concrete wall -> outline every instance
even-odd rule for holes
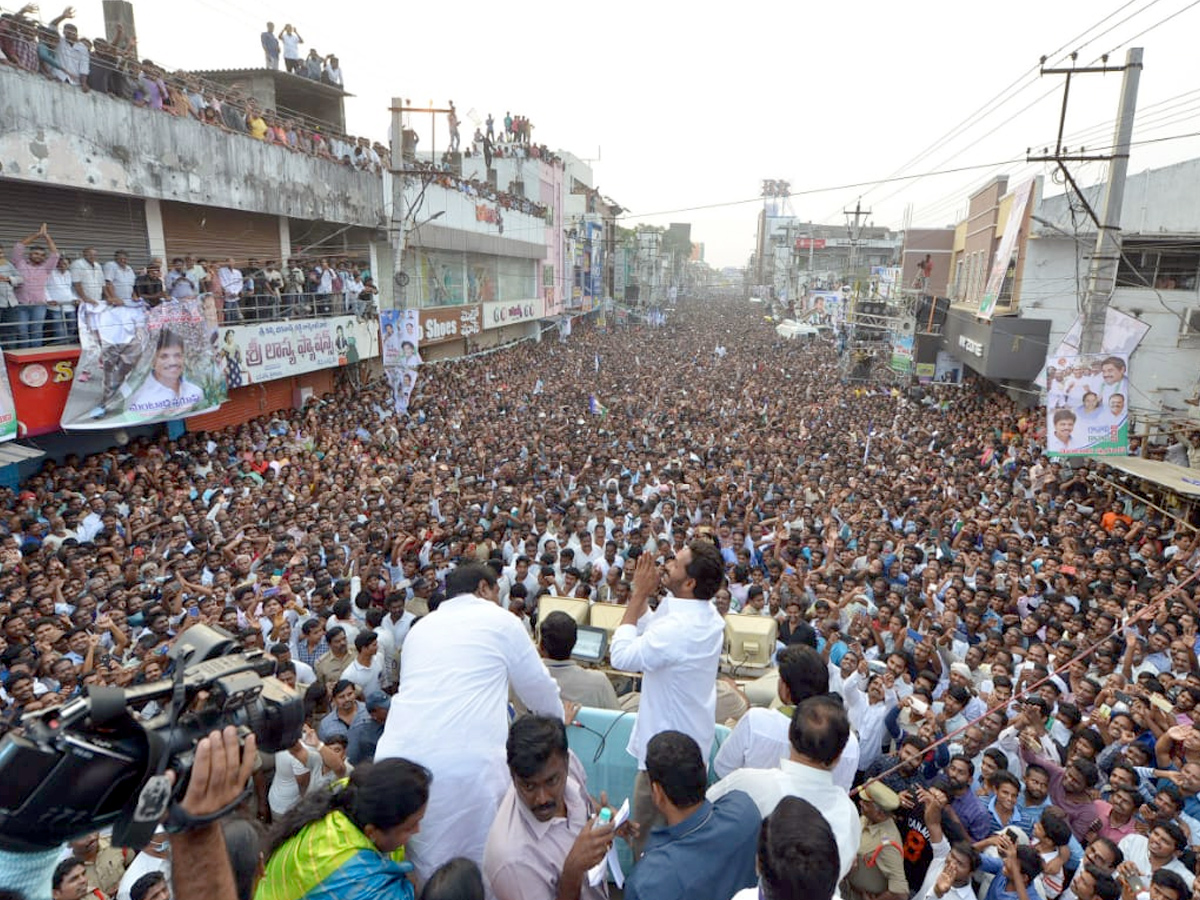
[[[192,121],[94,93],[89,94],[5,67],[0,69],[0,173],[5,177],[92,190],[373,227],[381,224],[383,212],[382,178],[295,153]]]
[[[408,237],[410,245],[438,249],[470,251],[540,260],[545,257],[545,218],[501,207],[493,200],[483,197],[474,197],[453,188],[431,183],[425,190],[420,207],[413,216],[415,225]],[[422,192],[419,178],[412,178],[405,189],[406,209],[411,210]],[[503,222],[503,233],[498,224],[478,218],[477,207],[487,211],[499,211]]]

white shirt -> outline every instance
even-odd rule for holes
[[[200,387],[184,379],[180,380],[178,391],[172,389],[158,380],[151,373],[130,398],[126,406],[127,411],[138,415],[151,416],[165,415],[171,416],[192,408],[203,401],[203,392]]]
[[[925,879],[920,888],[913,896],[913,900],[939,900],[934,889],[938,879],[944,870],[946,861],[950,855],[950,842],[944,839],[939,842],[932,843],[933,857]],[[977,896],[970,882],[962,887],[952,886],[940,900],[977,900]]]
[[[110,261],[104,264],[103,271],[105,280],[112,283],[115,296],[122,301],[132,300],[134,284],[136,280],[136,274],[133,268],[127,265],[123,267],[119,266],[115,261]]]
[[[218,271],[218,276],[226,301],[238,300],[244,286],[244,279],[241,271],[237,268],[221,267]]]
[[[1127,861],[1133,861],[1144,878],[1148,883],[1152,874],[1148,848],[1148,837],[1138,834],[1130,834],[1120,840],[1118,846]],[[1192,890],[1195,879],[1195,875],[1191,872],[1176,858],[1163,867],[1180,875],[1186,883],[1189,891]]]
[[[279,39],[283,47],[283,54],[285,59],[301,59],[299,47],[301,41],[298,35],[294,32],[288,33],[281,33]]]
[[[64,73],[73,84],[78,84],[90,73],[90,53],[82,41],[70,42],[63,37],[59,43],[57,50],[57,58],[60,66]]]
[[[752,768],[738,770],[709,788],[706,797],[713,802],[731,791],[740,790],[748,794],[755,803],[764,819],[772,813],[783,798],[791,796],[802,798],[813,804],[827,821],[837,842],[840,866],[839,880],[848,874],[858,853],[862,830],[858,813],[846,790],[834,784],[831,771],[816,768],[788,759],[780,761],[780,767],[769,769]]]
[[[312,775],[321,768],[321,758],[316,750],[306,747],[307,761],[298,760],[288,749],[275,753],[275,774],[268,792],[268,800],[271,811],[277,817],[282,815],[300,802],[302,796],[297,778],[306,774],[310,774],[309,787],[312,783]]]
[[[881,704],[870,704],[861,683],[866,679],[857,671],[844,681],[843,687],[847,710],[852,725],[858,733],[860,740],[859,771],[866,771],[880,756],[882,743],[886,730],[885,718],[890,709],[897,704],[898,700],[895,690],[885,691],[885,702]]]
[[[76,300],[72,287],[72,279],[69,271],[61,271],[56,268],[47,278],[45,289],[47,301],[60,307],[73,307]]]
[[[69,271],[73,282],[81,285],[82,294],[91,299],[103,303],[104,296],[103,291],[105,279],[104,268],[98,263],[90,263],[82,257],[71,263]],[[94,311],[96,307],[91,307]]]
[[[414,614],[405,610],[398,620],[393,621],[390,613],[384,617],[379,628],[385,630],[392,636],[397,653],[402,651],[405,640],[416,618]]]
[[[678,730],[696,739],[707,767],[715,732],[716,680],[724,632],[724,621],[709,600],[681,599],[668,594],[653,613],[647,613],[634,625],[621,625],[614,632],[610,648],[610,659],[614,669],[644,673],[639,711],[626,750],[638,760],[639,768],[644,770],[646,746],[653,736],[665,730]]]
[[[361,689],[364,697],[381,690],[382,662],[378,650],[373,657],[369,666],[362,665],[357,658],[345,669],[340,677],[353,683]]]
[[[169,885],[171,878],[171,863],[169,858],[160,858],[144,853],[139,853],[126,870],[119,883],[116,895],[116,900],[131,900],[130,891],[133,885],[143,876],[152,872],[163,871]]]
[[[557,685],[544,666],[521,621],[495,604],[468,593],[446,600],[408,633],[401,658],[400,689],[393,699],[375,760],[403,757],[426,766],[434,773],[426,818],[421,832],[408,843],[409,857],[423,882],[440,864],[460,855],[481,861],[487,833],[511,778],[506,765],[509,684],[530,712],[562,718],[563,710]]]
[[[789,717],[778,710],[752,706],[741,718],[723,743],[712,765],[718,778],[725,778],[739,768],[769,769],[777,768],[782,760],[790,756]],[[857,735],[851,730],[845,747],[833,770],[833,783],[849,792],[858,767],[861,749]]]

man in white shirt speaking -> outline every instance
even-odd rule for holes
[[[662,580],[668,592],[652,615],[647,613],[650,597],[659,589],[660,573],[652,555],[644,552],[636,562],[631,596],[621,623],[612,636],[610,659],[614,669],[644,673],[640,705],[627,749],[638,760],[639,770],[635,781],[632,819],[641,826],[633,851],[639,857],[652,827],[665,822],[654,806],[646,771],[645,753],[650,739],[662,731],[680,731],[696,740],[707,767],[715,731],[716,681],[725,623],[710,600],[723,583],[722,559],[714,543],[695,540],[680,550],[666,566]]]
[[[434,774],[422,830],[406,845],[420,882],[425,882],[440,865],[456,857],[465,856],[481,866],[486,836],[510,782],[505,749],[508,732],[507,704],[509,684],[531,713],[564,718],[558,687],[544,666],[518,618],[498,606],[497,577],[490,567],[472,562],[453,569],[446,578],[447,600],[413,626],[405,641],[401,661],[400,688],[392,703],[374,760],[401,757],[424,765]]]
[[[738,769],[708,789],[707,798],[713,802],[731,791],[745,791],[754,801],[764,819],[769,817],[781,800],[788,796],[801,797],[812,803],[830,825],[837,844],[840,864],[839,880],[848,874],[858,853],[862,830],[857,810],[845,789],[833,783],[833,769],[845,748],[850,732],[849,718],[842,704],[834,697],[825,695],[808,698],[796,706],[789,729],[791,757],[780,761],[779,768]]]

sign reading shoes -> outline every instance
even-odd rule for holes
[[[439,307],[421,310],[422,346],[430,345],[473,336],[482,330],[483,309],[478,303],[464,306]]]

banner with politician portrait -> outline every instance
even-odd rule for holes
[[[407,369],[396,367],[391,367],[384,370],[385,376],[392,394],[394,409],[400,415],[407,415],[418,375],[418,369]]]
[[[64,429],[103,429],[173,420],[216,409],[227,397],[227,387],[217,348],[218,316],[212,296],[166,301],[150,309],[130,302],[120,306],[107,305],[96,311],[80,309],[80,357],[61,420]]]
[[[419,309],[397,310],[380,311],[382,362],[385,368],[404,368],[415,369],[420,365],[421,359],[419,353],[421,334],[420,313]]]
[[[1129,425],[1130,387],[1127,356],[1117,354],[1093,354],[1054,358],[1047,366],[1046,414],[1047,450],[1053,456],[1128,455]]]

